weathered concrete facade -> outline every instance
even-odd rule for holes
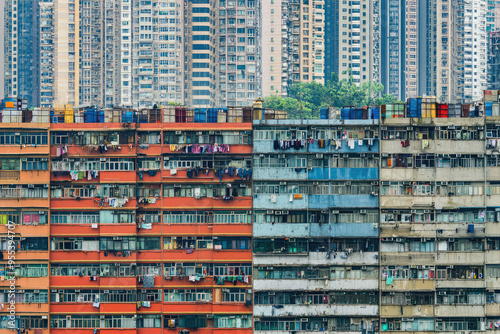
[[[256,333],[288,333],[298,331],[305,333],[320,331],[376,333],[379,327],[378,257],[378,195],[379,163],[378,120],[347,121],[331,120],[268,120],[254,122],[254,201],[254,272],[256,278],[254,284],[254,327]]]

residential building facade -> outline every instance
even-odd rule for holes
[[[21,119],[16,109],[4,109],[0,143],[2,147],[0,192],[3,199],[0,210],[2,242],[1,293],[5,307],[0,310],[0,332],[11,330],[62,333],[105,331],[118,331],[158,333],[188,333],[197,329],[204,333],[223,333],[230,330],[248,334],[252,332],[252,197],[251,176],[252,122],[196,123],[186,116],[184,107],[144,110],[139,116],[128,114],[128,109],[111,109],[108,123],[74,123],[67,114],[63,122],[49,123],[50,109],[25,110]],[[13,278],[15,286],[15,317],[11,325],[8,293]],[[9,240],[13,240],[15,267],[8,267]],[[128,127],[122,125],[131,120],[133,125]],[[140,116],[140,128],[134,127]],[[75,107],[76,120],[80,111]]]
[[[377,333],[379,324],[378,261],[378,120],[366,120],[355,122],[336,120],[277,120],[271,124],[260,120],[254,120],[253,202],[254,216],[254,323],[255,333],[267,333],[271,330],[282,331],[312,332],[317,331]]]
[[[325,37],[328,62],[325,66],[326,71],[325,76],[328,80],[332,72],[337,74],[340,79],[348,78],[352,75],[355,83],[359,85],[364,82],[379,82],[381,78],[381,32],[380,27],[381,11],[380,2],[376,0],[361,0],[357,1],[329,0],[326,6],[327,10],[326,17],[332,19],[327,26]]]
[[[2,44],[4,58],[4,94],[7,96],[21,97],[26,98],[29,106],[38,106],[40,102],[37,98],[39,94],[40,86],[40,80],[38,76],[40,63],[41,59],[37,49],[37,44],[32,42],[38,39],[39,31],[37,31],[38,23],[38,2],[34,1],[18,1],[8,0],[3,3],[4,8],[3,15],[4,29],[3,40],[6,44]]]
[[[228,0],[224,1],[219,1],[218,32],[217,36],[218,40],[219,56],[218,60],[219,74],[218,106],[250,106],[260,94],[259,75],[258,71],[259,57],[258,43],[260,38],[258,26],[259,18],[259,14],[258,1],[250,0]]]
[[[286,96],[289,87],[298,82],[316,82],[324,84],[325,80],[324,68],[325,50],[324,36],[325,28],[324,18],[325,14],[324,10],[325,2],[316,0],[308,1],[300,1],[264,0],[261,6],[260,24],[262,52],[261,56],[262,96],[278,95]]]
[[[454,3],[439,0],[429,2],[428,11],[428,46],[429,64],[427,76],[427,95],[436,96],[442,103],[469,103],[480,100],[487,83],[486,73],[487,63],[486,0],[476,1],[461,0]]]

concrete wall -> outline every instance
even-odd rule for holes
[[[283,305],[283,308],[277,309],[270,305],[254,305],[254,317],[289,316],[316,316],[320,315],[351,316],[378,316],[378,305],[336,305],[332,304],[314,305],[295,305]]]
[[[369,223],[327,223],[320,226],[316,223],[306,223],[302,224],[296,223],[277,223],[273,224],[267,223],[254,223],[254,228],[253,237],[276,237],[283,236],[295,238],[320,237],[378,237],[378,228],[373,228],[373,224]]]
[[[378,290],[379,283],[377,279],[338,279],[334,280],[326,279],[256,279],[253,284],[254,291],[291,291],[295,290],[306,291],[322,291],[345,290]]]
[[[254,254],[254,266],[270,266],[275,265],[304,266],[327,265],[378,265],[378,252],[356,252],[348,255],[347,259],[343,259],[340,257],[341,253],[332,253],[329,260],[327,257],[327,253],[323,252],[309,252],[309,253],[302,255]]]

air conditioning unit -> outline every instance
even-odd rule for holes
[[[175,131],[176,136],[177,135],[181,135],[182,133],[182,131]]]
[[[281,212],[285,215],[288,215],[289,214],[289,210],[284,210]]]
[[[450,238],[449,237],[448,242],[453,242],[456,240],[454,238]]]
[[[280,185],[286,185],[286,181],[282,181],[281,180]]]
[[[367,212],[367,210],[365,209],[361,209],[360,212],[360,214],[366,214]]]
[[[351,181],[346,181],[346,185],[351,185]]]
[[[332,210],[332,214],[339,214],[339,210]]]
[[[316,154],[316,158],[320,159],[323,158],[323,154]]]
[[[268,295],[275,295],[275,292],[269,292]]]
[[[367,270],[367,266],[363,266],[362,265],[361,270],[366,271]]]
[[[440,291],[439,290],[438,295],[446,295],[446,291]]]
[[[303,322],[308,322],[308,318],[301,318],[300,321]]]
[[[321,210],[322,215],[323,214],[327,214],[328,212],[328,210]]]
[[[273,214],[274,212],[274,210],[268,210],[267,209],[266,214]]]
[[[372,224],[373,228],[374,229],[378,229],[378,223],[374,223]]]
[[[282,211],[275,211],[274,214],[277,215],[281,215],[282,213]]]
[[[319,183],[320,182],[317,181],[313,182],[313,185],[319,185]]]
[[[396,238],[395,241],[398,242],[402,242],[402,238]]]
[[[411,209],[411,213],[417,213],[417,210],[415,209]]]
[[[387,130],[387,127],[383,126],[382,125],[381,130]]]
[[[421,238],[421,242],[426,242],[426,238]]]

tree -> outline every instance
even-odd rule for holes
[[[355,107],[371,106],[397,102],[397,99],[388,94],[381,95],[384,89],[383,84],[376,82],[365,82],[359,86],[357,86],[352,75],[345,79],[339,80],[338,74],[332,73],[330,79],[326,81],[325,85],[315,82],[299,82],[290,87],[288,97],[271,96],[264,99],[264,107],[279,110],[286,110],[288,113],[288,118],[300,118],[300,112],[302,107],[302,118],[319,118],[319,109],[323,107],[334,107],[338,108],[350,106]]]

